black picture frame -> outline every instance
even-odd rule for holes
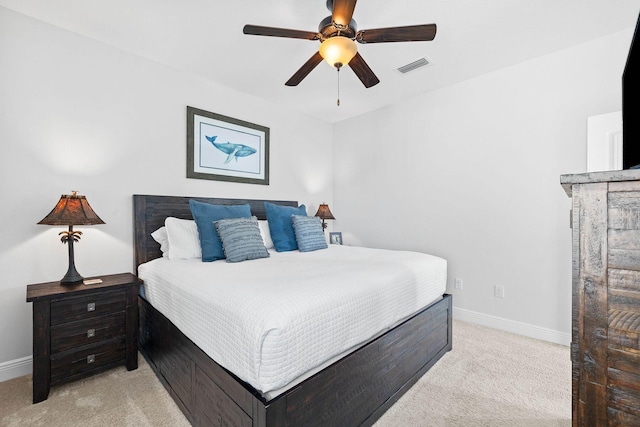
[[[265,185],[269,185],[269,160],[270,128],[230,117],[187,106],[187,178],[214,180]]]

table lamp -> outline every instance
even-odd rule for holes
[[[73,244],[81,239],[82,232],[73,230],[73,225],[89,225],[104,224],[90,206],[85,196],[77,195],[77,191],[73,191],[71,195],[62,195],[60,199],[52,211],[43,219],[37,224],[52,225],[68,225],[68,231],[63,231],[59,233],[62,244],[68,244],[69,264],[67,272],[60,282],[63,284],[69,284],[83,282],[83,277],[76,270],[74,262],[74,249]]]
[[[335,220],[335,218],[329,208],[328,205],[323,203],[324,204],[320,204],[318,209],[315,215],[316,217],[320,217],[322,220],[322,227],[323,231],[326,229],[327,225],[325,222],[325,219],[330,219]]]

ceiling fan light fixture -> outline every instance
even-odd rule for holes
[[[328,63],[333,67],[339,68],[348,64],[357,52],[357,47],[354,41],[344,36],[335,36],[325,40],[321,45],[319,49],[319,53],[325,60]]]

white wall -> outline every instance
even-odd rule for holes
[[[169,68],[32,19],[0,7],[0,182],[2,194],[0,256],[0,374],[16,364],[12,362],[32,355],[31,305],[25,302],[27,284],[61,279],[67,269],[67,252],[56,234],[64,228],[36,225],[53,207],[61,195],[78,189],[107,225],[75,228],[84,232],[81,242],[75,246],[77,270],[85,276],[133,271],[132,193],[301,200],[313,215],[320,202],[332,203],[331,125],[204,80],[176,69]],[[186,179],[186,105],[196,107],[269,127],[271,139],[271,169],[269,186]]]
[[[370,246],[423,251],[445,257],[449,263],[449,292],[453,293],[456,312],[464,317],[568,344],[570,327],[571,264],[570,201],[558,183],[560,174],[585,172],[586,162],[586,120],[588,116],[619,110],[621,106],[621,77],[632,33],[622,32],[513,66],[340,123],[334,126],[334,228],[343,231],[345,241]],[[505,286],[505,299],[498,299],[493,296],[494,285]],[[463,290],[453,290],[453,278],[463,278]]]
[[[169,68],[20,15],[0,7],[0,186],[2,196],[0,258],[0,371],[31,355],[31,305],[25,302],[26,284],[59,279],[66,272],[67,253],[57,236],[59,228],[36,225],[51,209],[61,194],[78,189],[107,224],[83,228],[84,236],[75,249],[78,271],[86,276],[133,270],[131,194],[138,193],[301,200],[314,212],[319,202],[327,201],[338,219],[329,225],[344,232],[344,243],[422,251],[444,256],[449,262],[450,287],[458,313],[477,314],[476,321],[492,317],[567,336],[570,322],[571,239],[568,224],[570,203],[559,184],[559,174],[583,172],[586,164],[586,117],[621,109],[620,78],[632,32],[620,33],[495,72],[332,126],[204,80],[180,70]],[[271,128],[271,186],[263,186],[185,179],[187,104]],[[505,285],[506,299],[493,298],[493,284]],[[464,278],[464,290],[453,291],[453,277]]]

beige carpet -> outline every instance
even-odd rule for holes
[[[571,374],[568,348],[458,321],[454,323],[454,349],[446,355],[376,423],[376,427],[398,427],[407,426],[450,427],[459,426],[550,427],[571,425]],[[140,357],[140,368],[130,372],[121,367],[87,379],[53,387],[47,401],[31,405],[31,376],[25,376],[0,383],[0,426],[177,426],[189,426],[187,422],[144,360]]]
[[[562,346],[468,323],[454,321],[453,350],[447,354],[433,367],[376,423],[375,427],[398,427],[402,426],[457,427],[550,427],[571,426],[571,365],[569,347]]]

